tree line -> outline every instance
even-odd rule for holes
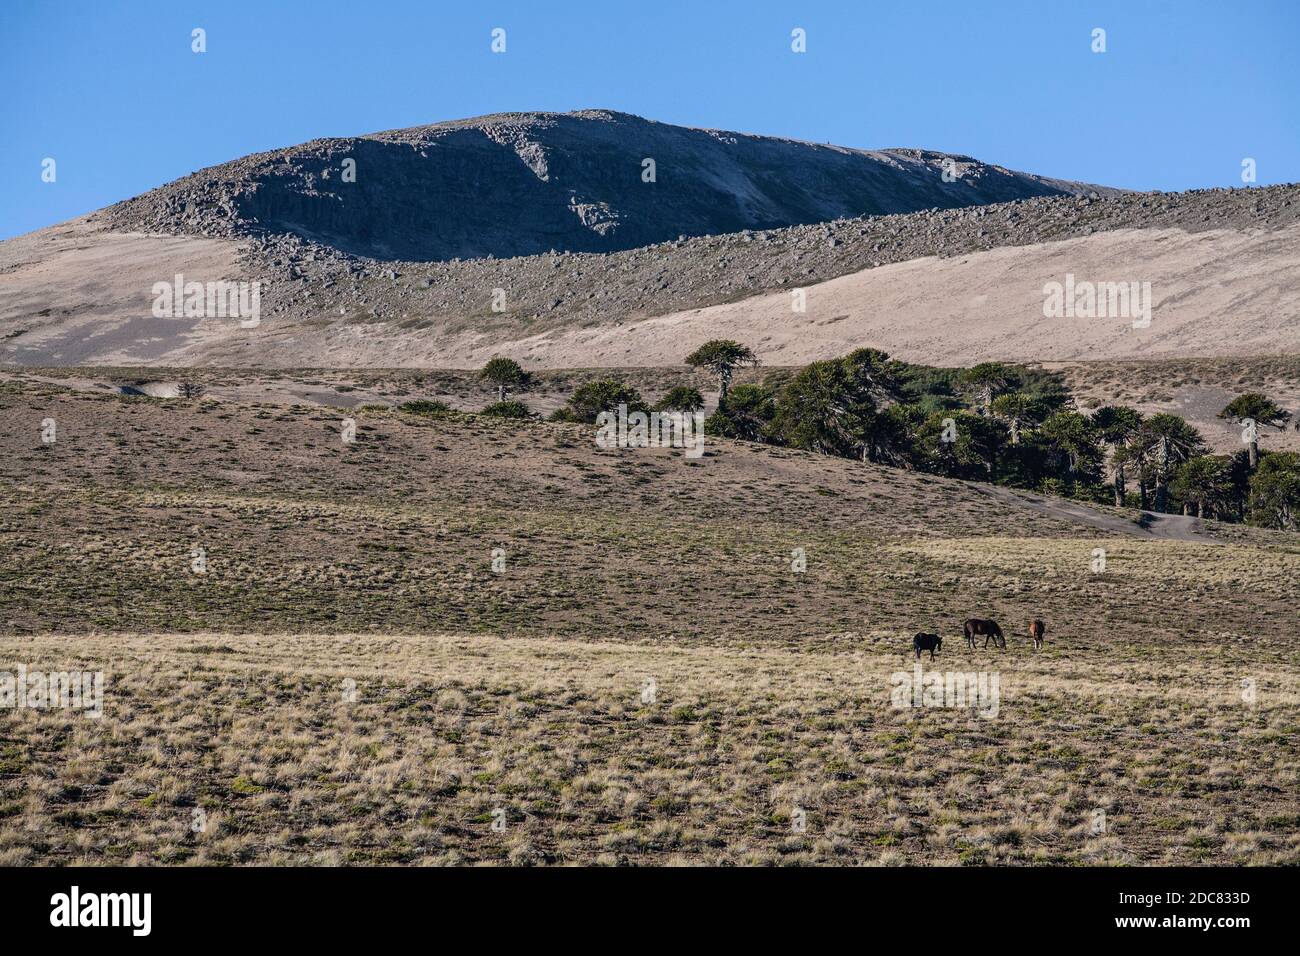
[[[1259,392],[1236,396],[1219,414],[1242,429],[1243,450],[1231,455],[1213,455],[1198,429],[1171,412],[1145,415],[1126,405],[1106,405],[1082,412],[1059,373],[992,361],[961,370],[899,362],[878,349],[863,348],[837,359],[814,362],[798,370],[773,370],[761,383],[731,384],[736,369],[760,364],[750,348],[730,340],[715,340],[690,353],[685,363],[713,373],[719,381],[719,407],[705,422],[706,434],[782,446],[973,481],[981,481],[1085,501],[1285,529],[1300,529],[1300,453],[1260,449],[1261,435],[1286,428],[1294,416]],[[630,410],[695,412],[705,406],[702,394],[692,387],[676,387],[651,407],[634,388],[613,378],[584,383],[552,419],[593,423],[599,413],[626,404]],[[513,369],[505,375],[519,382]]]

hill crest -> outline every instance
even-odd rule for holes
[[[730,131],[676,126],[610,110],[584,110],[568,113],[503,113],[350,137],[317,139],[295,146],[254,154],[209,167],[107,209],[114,229],[218,238],[290,234],[369,259],[416,261],[512,257],[552,252],[613,252],[686,237],[783,227],[850,217],[980,205],[1042,196],[1115,194],[1119,191],[1017,172],[960,155],[919,149],[863,150]]]

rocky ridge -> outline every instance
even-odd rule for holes
[[[783,227],[847,217],[961,207],[1038,196],[1071,194],[1108,195],[1115,190],[1013,171],[964,156],[917,149],[863,150],[724,131],[679,127],[605,109],[567,113],[509,113],[348,138],[319,139],[293,147],[255,154],[197,172],[106,210],[116,229],[215,238],[295,236],[362,257],[398,261],[428,261],[532,255],[550,252],[611,252],[691,236]]]

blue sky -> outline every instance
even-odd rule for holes
[[[182,0],[0,0],[0,239],[53,224],[233,157],[323,136],[350,135],[506,110],[606,107],[675,123],[771,134],[858,147],[916,146],[951,151],[1041,174],[1131,188],[1167,190],[1239,185],[1242,158],[1256,159],[1259,184],[1300,181],[1300,4],[1297,0],[1076,2],[1069,0],[771,2],[748,0],[456,3],[432,0],[190,1]],[[792,54],[789,35],[795,26],[807,30],[807,53]],[[207,30],[207,53],[191,53],[191,29]],[[490,52],[492,28],[506,29],[507,53]],[[57,182],[41,182],[43,158],[57,160]],[[1106,29],[1107,52],[1091,52],[1093,28]]]

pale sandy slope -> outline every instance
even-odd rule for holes
[[[950,259],[925,258],[863,271],[808,287],[806,314],[794,314],[788,291],[606,328],[542,335],[509,345],[439,349],[445,364],[473,366],[497,351],[541,367],[659,365],[678,363],[694,346],[713,338],[732,338],[751,345],[766,364],[794,365],[839,355],[862,346],[878,347],[906,360],[942,365],[966,365],[985,360],[1039,361],[1065,359],[1243,356],[1300,352],[1300,228],[1249,235],[1226,231],[1191,234],[1175,230],[1125,230],[1054,243],[997,249]],[[1139,329],[1122,319],[1051,319],[1043,317],[1044,283],[1063,281],[1068,272],[1083,281],[1151,281],[1154,306],[1150,328]]]
[[[795,365],[872,345],[908,361],[962,366],[983,360],[1034,361],[1097,359],[1250,356],[1300,352],[1300,227],[1252,233],[1230,231],[1122,230],[1058,242],[990,250],[948,259],[925,258],[879,267],[807,287],[807,313],[792,313],[790,292],[784,291],[723,305],[632,321],[613,314],[595,329],[561,328],[529,336],[498,322],[490,333],[404,328],[386,321],[355,325],[332,314],[290,323],[269,315],[256,330],[228,320],[158,319],[149,314],[151,284],[180,272],[197,281],[239,277],[238,245],[232,241],[106,233],[78,221],[0,244],[0,363],[23,365],[137,364],[308,367],[413,367],[477,368],[494,355],[514,356],[530,368],[677,366],[694,347],[710,338],[732,338],[752,346],[766,365]],[[1137,330],[1127,319],[1051,319],[1043,317],[1044,283],[1063,280],[1068,272],[1085,281],[1150,281],[1154,303],[1151,327]]]
[[[178,272],[188,281],[208,282],[239,277],[239,243],[228,240],[107,232],[94,223],[93,217],[84,217],[0,243],[0,362],[30,365],[69,366],[88,364],[167,364],[177,358],[180,364],[191,364],[190,356],[203,340],[228,334],[230,323],[153,317],[153,283],[173,281]]]

